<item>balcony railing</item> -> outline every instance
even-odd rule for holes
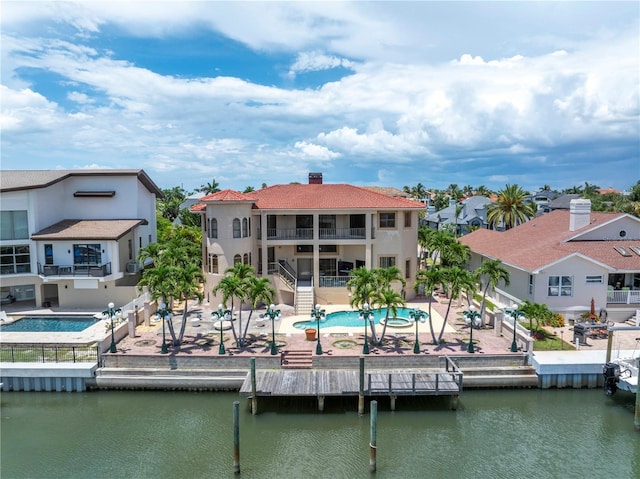
[[[111,274],[111,262],[101,265],[43,265],[38,262],[38,274],[42,276],[63,276],[86,277],[104,277]]]
[[[319,287],[339,287],[344,288],[349,280],[351,276],[319,276]]]
[[[365,239],[366,235],[365,232],[365,228],[320,228],[319,233],[320,239]]]
[[[310,228],[278,229],[271,228],[267,230],[267,239],[272,240],[276,239],[281,240],[310,240],[314,239],[314,230]],[[319,228],[319,239],[366,239],[366,228]]]
[[[614,290],[607,292],[607,303],[614,304],[640,304],[640,290]]]

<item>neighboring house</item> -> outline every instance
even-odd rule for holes
[[[581,199],[583,195],[579,194],[564,194],[550,201],[549,202],[544,211],[547,212],[552,211],[557,209],[570,210],[571,201],[577,199]]]
[[[536,206],[536,210],[541,213],[543,212],[546,213],[550,211],[549,207],[549,203],[554,200],[559,196],[559,193],[549,190],[541,190],[529,196],[526,201],[534,203]]]
[[[122,306],[137,296],[136,285],[140,276],[140,267],[136,261],[140,248],[156,242],[156,198],[163,194],[143,170],[2,170],[0,178],[1,235],[0,242],[1,267],[0,271],[1,295],[11,294],[19,302],[32,302],[36,306],[54,305],[69,309],[105,307],[110,301]]]
[[[200,192],[195,192],[189,196],[181,203],[179,207],[179,211],[186,209],[190,210],[192,206],[193,206],[199,202],[201,198],[205,196],[205,194]],[[179,214],[173,221],[173,225],[180,225],[182,224]]]
[[[323,184],[322,174],[309,174],[309,184],[292,184],[276,185],[244,194],[236,191],[226,190],[203,197],[191,210],[203,214],[203,267],[207,280],[206,291],[210,292],[224,275],[226,269],[237,263],[249,264],[254,267],[259,275],[270,278],[277,293],[276,301],[295,306],[297,311],[308,313],[314,304],[349,303],[349,298],[346,283],[352,270],[362,266],[369,268],[397,266],[408,283],[405,289],[407,297],[412,297],[417,263],[417,243],[418,213],[424,210],[424,204],[403,198],[389,196],[347,184]]]
[[[451,199],[449,206],[443,209],[429,214],[423,218],[422,223],[432,229],[438,230],[448,224],[455,225],[457,235],[462,236],[477,228],[488,228],[486,217],[486,209],[487,205],[493,203],[490,199],[483,196],[472,196],[458,203]],[[456,209],[460,207],[457,217],[456,215]]]
[[[623,320],[631,317],[640,306],[640,219],[629,214],[617,213],[591,212],[589,200],[573,199],[570,210],[556,210],[531,220],[507,231],[477,230],[459,240],[470,247],[472,256],[469,266],[473,271],[486,259],[500,259],[510,274],[510,286],[500,285],[493,295],[499,304],[508,305],[526,300],[536,303],[544,303],[551,309],[572,319],[589,310],[592,297],[598,310],[606,309],[608,319]]]

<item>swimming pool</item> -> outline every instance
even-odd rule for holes
[[[39,316],[37,317],[24,317],[8,324],[0,325],[0,331],[5,332],[76,332],[83,331],[101,320],[91,316]]]
[[[359,311],[341,311],[337,312],[326,314],[326,321],[321,323],[321,328],[326,327],[359,327],[363,326],[363,322],[359,317]],[[409,323],[410,319],[409,314],[414,308],[397,308],[397,318],[401,320],[394,324],[390,316],[388,327],[404,327],[413,323]],[[318,325],[316,320],[310,320],[308,321],[300,321],[293,324],[294,328],[303,330],[309,328],[314,328]],[[374,309],[373,311],[375,324],[380,324],[380,320],[385,318],[386,314],[386,307],[380,310]]]

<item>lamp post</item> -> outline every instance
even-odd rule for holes
[[[316,304],[315,308],[310,312],[311,319],[315,319],[317,322],[317,338],[316,355],[322,355],[323,353],[322,348],[320,340],[320,321],[326,321],[325,310],[320,310],[320,305]]]
[[[107,310],[103,311],[103,317],[106,316],[110,319],[111,337],[110,353],[116,353],[117,351],[114,333],[114,317],[117,316],[119,317],[121,313],[121,308],[115,308],[113,301],[108,304]]]
[[[418,322],[425,323],[429,314],[419,309],[414,309],[409,312],[409,316],[414,322],[416,326],[415,339],[414,347],[413,351],[415,355],[420,353],[420,347],[418,329]]]
[[[476,311],[474,306],[470,304],[469,310],[463,313],[465,315],[466,321],[469,325],[470,329],[470,338],[467,349],[467,353],[475,353],[475,349],[473,343],[473,332],[474,324],[479,317],[480,319],[480,313]]]
[[[505,311],[513,317],[513,338],[510,350],[512,352],[517,352],[518,348],[516,340],[516,336],[517,322],[520,317],[524,315],[524,312],[519,309],[517,304],[513,304],[511,310],[507,310]]]
[[[219,321],[220,338],[219,355],[223,355],[227,353],[224,346],[223,327],[223,321],[231,317],[231,310],[227,309],[225,310],[222,304],[218,304],[218,310],[211,313],[213,321]]]
[[[165,324],[166,320],[172,318],[172,311],[164,302],[160,304],[160,308],[157,313],[162,319],[162,338],[161,354],[167,354],[168,350],[166,341],[166,337]]]
[[[278,321],[280,318],[280,310],[276,310],[274,304],[271,304],[267,310],[264,315],[270,319],[272,323],[272,339],[270,353],[272,355],[278,354],[278,350],[276,345],[275,336],[275,321]]]
[[[372,318],[374,313],[370,309],[369,303],[364,303],[363,308],[359,312],[359,319],[364,320],[364,337],[363,354],[369,354],[370,352],[367,333],[367,322]]]

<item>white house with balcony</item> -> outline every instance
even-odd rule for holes
[[[162,192],[143,170],[2,170],[0,180],[1,233],[0,244],[0,277],[2,302],[32,302],[36,306],[57,306],[69,309],[103,307],[110,302],[125,304],[137,296],[136,285],[140,277],[140,265],[135,261],[140,248],[156,242],[156,198],[162,196]]]
[[[390,196],[347,184],[324,184],[321,173],[309,173],[309,184],[290,184],[276,185],[247,193],[225,190],[203,197],[190,211],[202,214],[203,242],[203,265],[206,278],[206,291],[211,301],[218,300],[211,297],[211,289],[217,285],[227,269],[237,263],[249,264],[254,267],[259,275],[270,278],[277,293],[277,302],[293,305],[299,313],[307,313],[314,304],[349,303],[349,298],[346,283],[352,270],[362,266],[368,268],[397,266],[407,281],[405,292],[407,299],[414,295],[413,286],[417,264],[417,247],[418,213],[425,210],[424,204],[404,198]]]
[[[524,300],[546,304],[551,310],[564,314],[567,319],[575,319],[585,312],[589,312],[592,297],[598,313],[604,311],[608,320],[621,321],[632,318],[640,307],[640,219],[632,215],[620,213],[592,212],[590,201],[583,199],[572,199],[569,210],[554,210],[504,232],[483,229],[477,230],[461,238],[460,242],[468,245],[472,252],[470,269],[474,270],[486,259],[500,259],[510,274],[510,286],[501,284],[491,295],[500,304],[509,306]]]

